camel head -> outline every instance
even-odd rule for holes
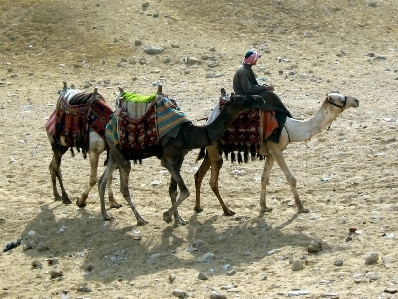
[[[326,98],[324,102],[330,104],[334,107],[332,108],[335,109],[339,110],[338,113],[340,113],[346,109],[351,107],[355,108],[359,107],[359,102],[355,97],[347,96],[337,93],[329,93]]]

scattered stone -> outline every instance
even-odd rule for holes
[[[310,292],[306,290],[299,290],[295,291],[291,291],[287,293],[287,296],[293,296],[308,295]]]
[[[173,290],[172,294],[176,297],[181,298],[186,298],[190,295],[186,292],[178,289],[174,289],[176,290]]]
[[[169,282],[172,283],[174,282],[176,278],[175,273],[174,275],[173,273],[169,275]]]
[[[349,232],[352,232],[350,233],[356,232],[357,229],[355,227],[351,227],[350,229],[349,227]]]
[[[292,270],[295,271],[299,271],[304,269],[304,267],[301,260],[295,260],[292,264]]]
[[[63,272],[61,271],[56,271],[52,270],[50,273],[50,275],[51,279],[52,279],[56,278],[61,277],[63,276]]]
[[[232,276],[232,275],[236,274],[236,270],[233,269],[231,270],[226,273],[228,276]]]
[[[204,273],[200,272],[198,275],[198,279],[201,280],[208,280],[208,278]]]
[[[213,68],[213,67],[217,67],[220,63],[219,61],[215,60],[210,60],[207,64],[207,66]]]
[[[17,247],[21,244],[22,238],[18,238],[18,240],[17,241],[8,243],[4,248],[3,251],[4,252],[8,251]]]
[[[144,53],[151,55],[155,55],[160,54],[164,51],[164,48],[159,46],[153,46],[149,45],[144,47]]]
[[[55,265],[59,263],[58,259],[55,258],[51,258],[47,260],[47,261],[49,265]]]
[[[398,289],[394,287],[389,287],[384,290],[385,293],[394,294],[398,292]]]
[[[378,254],[376,253],[371,253],[366,257],[365,258],[365,264],[368,265],[376,264],[379,258]]]
[[[339,297],[340,296],[336,293],[323,293],[319,295],[321,296],[319,297],[333,299],[338,299]]]
[[[179,48],[180,46],[176,44],[171,44],[171,46],[170,44],[171,48]]]
[[[374,274],[375,275],[370,275],[369,278],[370,281],[375,281],[380,279],[380,277],[378,275]]]
[[[320,240],[313,240],[310,244],[308,248],[308,252],[311,253],[317,253],[321,251],[322,251],[322,244]]]
[[[183,60],[186,65],[196,65],[201,64],[201,61],[198,59],[194,57],[185,57],[184,60]]]
[[[42,263],[41,265],[40,261],[36,260],[32,262],[32,268],[37,269],[41,269],[42,267]]]
[[[334,263],[335,266],[343,266],[343,260],[337,259],[339,260],[335,260]]]
[[[195,260],[198,262],[204,263],[208,263],[212,261],[215,256],[212,253],[208,252],[209,253],[206,253],[200,257],[199,257]]]
[[[354,279],[354,282],[357,284],[363,283],[367,283],[368,281],[364,278],[358,278]]]
[[[210,296],[210,299],[225,299],[227,298],[225,294],[222,294],[215,291],[214,290]]]
[[[206,78],[215,78],[220,77],[225,75],[222,73],[207,73],[206,76]]]
[[[92,289],[88,287],[85,286],[77,288],[77,292],[88,293],[88,292],[92,292]]]
[[[145,10],[149,7],[149,2],[143,2],[142,5],[142,9]]]
[[[134,45],[137,46],[141,46],[142,44],[143,43],[139,40],[135,40]]]

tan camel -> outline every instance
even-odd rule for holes
[[[284,173],[293,193],[296,205],[299,213],[307,213],[310,211],[304,207],[299,197],[296,186],[296,180],[287,165],[283,156],[283,152],[289,143],[296,142],[307,141],[324,130],[344,110],[352,107],[356,108],[359,106],[359,102],[356,98],[342,95],[337,93],[330,93],[327,97],[317,113],[311,119],[303,121],[287,118],[278,143],[270,141],[262,142],[258,154],[262,156],[266,156],[261,182],[260,209],[261,213],[272,211],[272,208],[267,207],[266,200],[266,188],[269,181],[271,171],[275,161]],[[209,169],[211,168],[210,186],[220,203],[226,216],[233,216],[235,213],[227,207],[220,196],[218,184],[219,173],[223,163],[223,159],[219,149],[219,142],[216,142],[206,148],[206,153],[202,147],[197,160],[199,160],[204,156],[202,163],[195,175],[196,197],[196,203],[194,210],[199,213],[203,210],[200,204],[200,190],[203,178]]]
[[[179,133],[175,138],[170,138],[167,142],[163,142],[165,137],[160,139],[160,150],[157,154],[150,150],[145,153],[141,153],[142,159],[148,158],[152,156],[157,156],[161,161],[161,165],[167,169],[171,175],[171,179],[169,187],[169,194],[171,199],[172,205],[170,209],[163,213],[163,218],[166,223],[171,223],[173,214],[176,223],[183,225],[187,223],[179,214],[177,208],[189,195],[189,191],[180,173],[181,168],[185,155],[192,149],[205,147],[209,145],[220,138],[224,132],[238,115],[253,108],[259,108],[265,101],[259,96],[237,96],[231,95],[229,103],[212,124],[205,126],[195,126],[191,122],[187,122],[180,124]],[[100,197],[102,215],[104,220],[108,221],[112,219],[107,213],[105,209],[104,196],[106,184],[114,171],[119,167],[120,177],[120,190],[126,200],[133,211],[137,221],[137,225],[144,225],[147,223],[138,212],[132,201],[128,185],[131,168],[131,163],[122,152],[119,147],[115,145],[113,141],[106,138],[109,148],[109,152],[108,163],[104,173],[98,182],[98,186]],[[157,100],[161,101],[165,97],[158,95]],[[178,193],[177,186],[179,187],[180,193],[177,200]]]
[[[70,147],[68,146],[63,138],[56,140],[53,135],[47,132],[47,135],[51,145],[53,153],[53,157],[50,163],[49,168],[51,176],[54,198],[56,200],[62,200],[63,203],[68,204],[72,203],[64,187],[61,172],[61,165],[62,157]],[[97,173],[99,158],[102,153],[106,150],[106,141],[95,131],[89,127],[88,138],[89,142],[88,147],[88,152],[91,172],[89,182],[80,199],[77,199],[76,204],[80,207],[84,207],[90,191],[97,181]],[[108,191],[109,203],[111,208],[119,208],[120,206],[115,202],[111,184],[111,177],[108,183]],[[71,91],[66,82],[63,82],[64,85],[59,98],[63,97],[67,91]],[[98,94],[98,90],[96,87],[90,99],[95,100]],[[61,189],[62,197],[58,191],[56,182],[57,178]],[[73,148],[71,148],[72,156],[74,156]],[[83,152],[85,159],[87,154]]]

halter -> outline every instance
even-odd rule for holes
[[[326,101],[330,104],[339,108],[342,110],[344,110],[345,107],[347,102],[347,96],[344,96],[344,101],[343,105],[334,104],[336,103],[330,101],[329,98],[329,96]]]

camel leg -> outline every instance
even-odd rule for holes
[[[105,206],[105,193],[106,185],[112,177],[113,172],[117,169],[117,164],[112,160],[114,159],[109,158],[106,168],[104,172],[98,181],[98,190],[100,198],[101,210],[102,215],[104,221],[109,221],[113,219],[109,216],[106,211]]]
[[[204,210],[200,206],[200,188],[204,177],[208,171],[211,166],[210,186],[213,192],[216,196],[219,202],[223,209],[225,216],[232,216],[236,213],[227,207],[223,201],[219,192],[218,182],[219,178],[219,173],[222,167],[223,163],[222,157],[219,153],[218,148],[218,144],[216,143],[207,147],[206,154],[203,160],[201,165],[195,175],[196,199],[196,204],[194,209],[198,214]]]
[[[59,146],[52,144],[53,156],[53,157],[50,163],[49,168],[51,176],[53,190],[54,198],[56,201],[61,199],[64,204],[70,204],[72,203],[68,195],[65,190],[63,183],[61,171],[60,166],[61,168],[61,163],[63,154],[68,150],[68,147],[60,146]],[[62,197],[58,192],[56,182],[57,178],[59,183],[62,191]]]
[[[172,215],[176,213],[178,207],[185,199],[189,197],[189,191],[184,182],[180,174],[180,169],[184,158],[177,158],[173,157],[176,159],[171,158],[167,159],[162,159],[161,162],[162,166],[166,168],[172,176],[172,180],[169,187],[170,196],[173,196],[177,194],[173,192],[174,185],[178,185],[180,191],[180,195],[177,201],[173,201],[173,197],[171,197],[172,203],[172,207],[167,211],[163,213],[163,218],[166,223],[170,223],[172,220]],[[179,216],[176,220],[180,223],[186,225],[184,224],[188,223]]]
[[[131,209],[132,209],[137,221],[137,225],[139,226],[147,224],[148,222],[144,220],[137,210],[133,202],[132,201],[128,185],[129,179],[129,174],[131,170],[131,162],[128,160],[124,160],[123,164],[119,164],[120,182],[120,191],[125,199],[126,199]]]
[[[131,199],[128,185],[129,179],[129,174],[131,170],[131,164],[129,160],[126,160],[124,156],[120,150],[116,148],[113,142],[108,142],[109,149],[109,153],[108,162],[106,169],[101,179],[101,183],[99,187],[101,203],[101,208],[104,220],[112,220],[106,213],[105,208],[104,196],[105,190],[105,184],[110,182],[112,175],[113,171],[119,168],[120,178],[120,190],[123,196],[127,201],[135,216],[137,221],[137,225],[144,225],[148,223],[148,222],[144,220],[137,210]]]
[[[91,170],[89,183],[87,187],[83,193],[80,199],[77,199],[76,202],[77,206],[82,208],[86,206],[86,201],[88,197],[89,193],[94,185],[97,183],[97,176],[98,164],[100,153],[92,151],[89,154],[90,166],[90,170]]]
[[[210,168],[211,165],[210,160],[207,154],[206,154],[198,170],[194,175],[196,192],[196,201],[194,209],[195,212],[200,213],[204,210],[201,207],[200,200],[200,196],[201,190],[200,192],[202,182],[204,177]]]
[[[296,205],[298,209],[298,213],[308,213],[309,211],[308,209],[304,208],[304,207],[299,197],[296,186],[296,180],[295,178],[288,167],[283,156],[283,155],[282,151],[276,149],[272,149],[272,153],[279,166],[285,175],[286,179],[290,186],[293,193]]]
[[[261,179],[261,184],[260,205],[260,213],[271,212],[272,208],[267,207],[266,202],[266,190],[269,180],[271,171],[274,164],[275,160],[272,155],[268,155],[266,158],[265,165],[263,171],[263,173]]]
[[[219,192],[219,188],[218,184],[219,178],[219,174],[223,164],[223,159],[221,159],[215,162],[213,161],[211,165],[211,171],[210,186],[213,192],[216,196],[219,202],[222,207],[225,216],[231,216],[235,215],[235,212],[231,210],[227,207],[223,201]]]
[[[86,203],[89,193],[93,187],[97,182],[98,178],[97,176],[98,172],[98,168],[99,158],[102,152],[103,151],[90,151],[89,153],[90,167],[90,171],[91,169],[89,184],[83,193],[80,199],[77,199],[76,202],[77,206],[81,208],[86,206]],[[108,181],[107,180],[108,195],[110,206],[110,208],[119,208],[122,206],[119,204],[117,204],[115,200],[113,195],[112,184],[112,175],[110,175]]]
[[[178,193],[177,190],[177,183],[172,176],[171,179],[169,187],[169,193],[171,200],[173,206],[176,202]],[[188,222],[183,219],[179,214],[178,209],[176,209],[174,213],[174,218],[176,223],[182,225],[186,225]]]
[[[110,175],[107,184],[108,192],[108,196],[109,204],[110,208],[118,208],[122,207],[122,204],[117,203],[114,197],[112,185],[113,177],[114,176]]]

